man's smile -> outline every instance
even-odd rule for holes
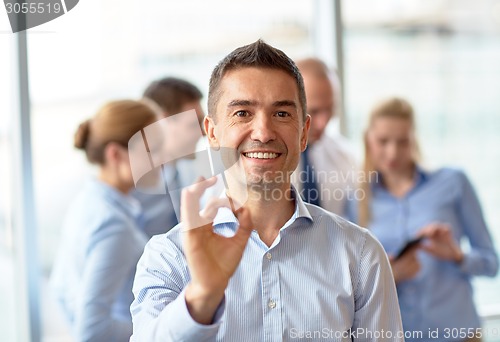
[[[281,153],[274,152],[260,151],[254,151],[252,152],[243,152],[243,155],[248,158],[255,159],[274,159],[278,158],[281,154]]]

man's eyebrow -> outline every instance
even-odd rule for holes
[[[295,101],[287,100],[283,100],[279,101],[275,101],[273,104],[274,107],[286,107],[286,106],[290,107],[297,108],[297,103],[296,105]]]
[[[228,103],[227,107],[247,106],[255,106],[258,104],[257,101],[247,100],[233,100]]]

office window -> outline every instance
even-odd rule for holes
[[[416,111],[418,136],[423,152],[424,164],[432,168],[443,166],[456,166],[464,169],[474,185],[482,203],[484,213],[498,250],[500,249],[500,213],[497,208],[500,201],[500,152],[498,148],[500,144],[500,98],[497,93],[500,86],[500,7],[496,1],[380,1],[357,0],[344,2],[346,105],[348,117],[348,133],[357,151],[362,151],[362,134],[369,111],[376,102],[385,97],[395,95],[407,98],[414,106]],[[493,279],[477,277],[474,281],[475,295],[480,314],[488,316],[500,313],[500,276]]]
[[[0,76],[0,118],[0,190],[0,235],[0,272],[1,276],[0,285],[0,341],[18,341],[17,328],[18,309],[16,297],[20,295],[16,290],[16,276],[15,272],[16,260],[16,254],[13,225],[12,186],[12,145],[11,124],[14,117],[12,102],[13,92],[11,81],[15,76],[13,72],[14,66],[14,57],[15,40],[12,35],[0,34]]]

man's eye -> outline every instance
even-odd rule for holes
[[[237,117],[246,117],[248,116],[248,112],[243,110],[239,110],[241,111],[237,111],[234,115]]]
[[[276,113],[276,116],[281,117],[287,117],[291,115],[288,112],[280,111]]]

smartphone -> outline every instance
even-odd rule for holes
[[[405,245],[398,253],[395,258],[396,260],[400,258],[405,254],[421,243],[424,238],[423,237],[419,237],[408,241]]]

